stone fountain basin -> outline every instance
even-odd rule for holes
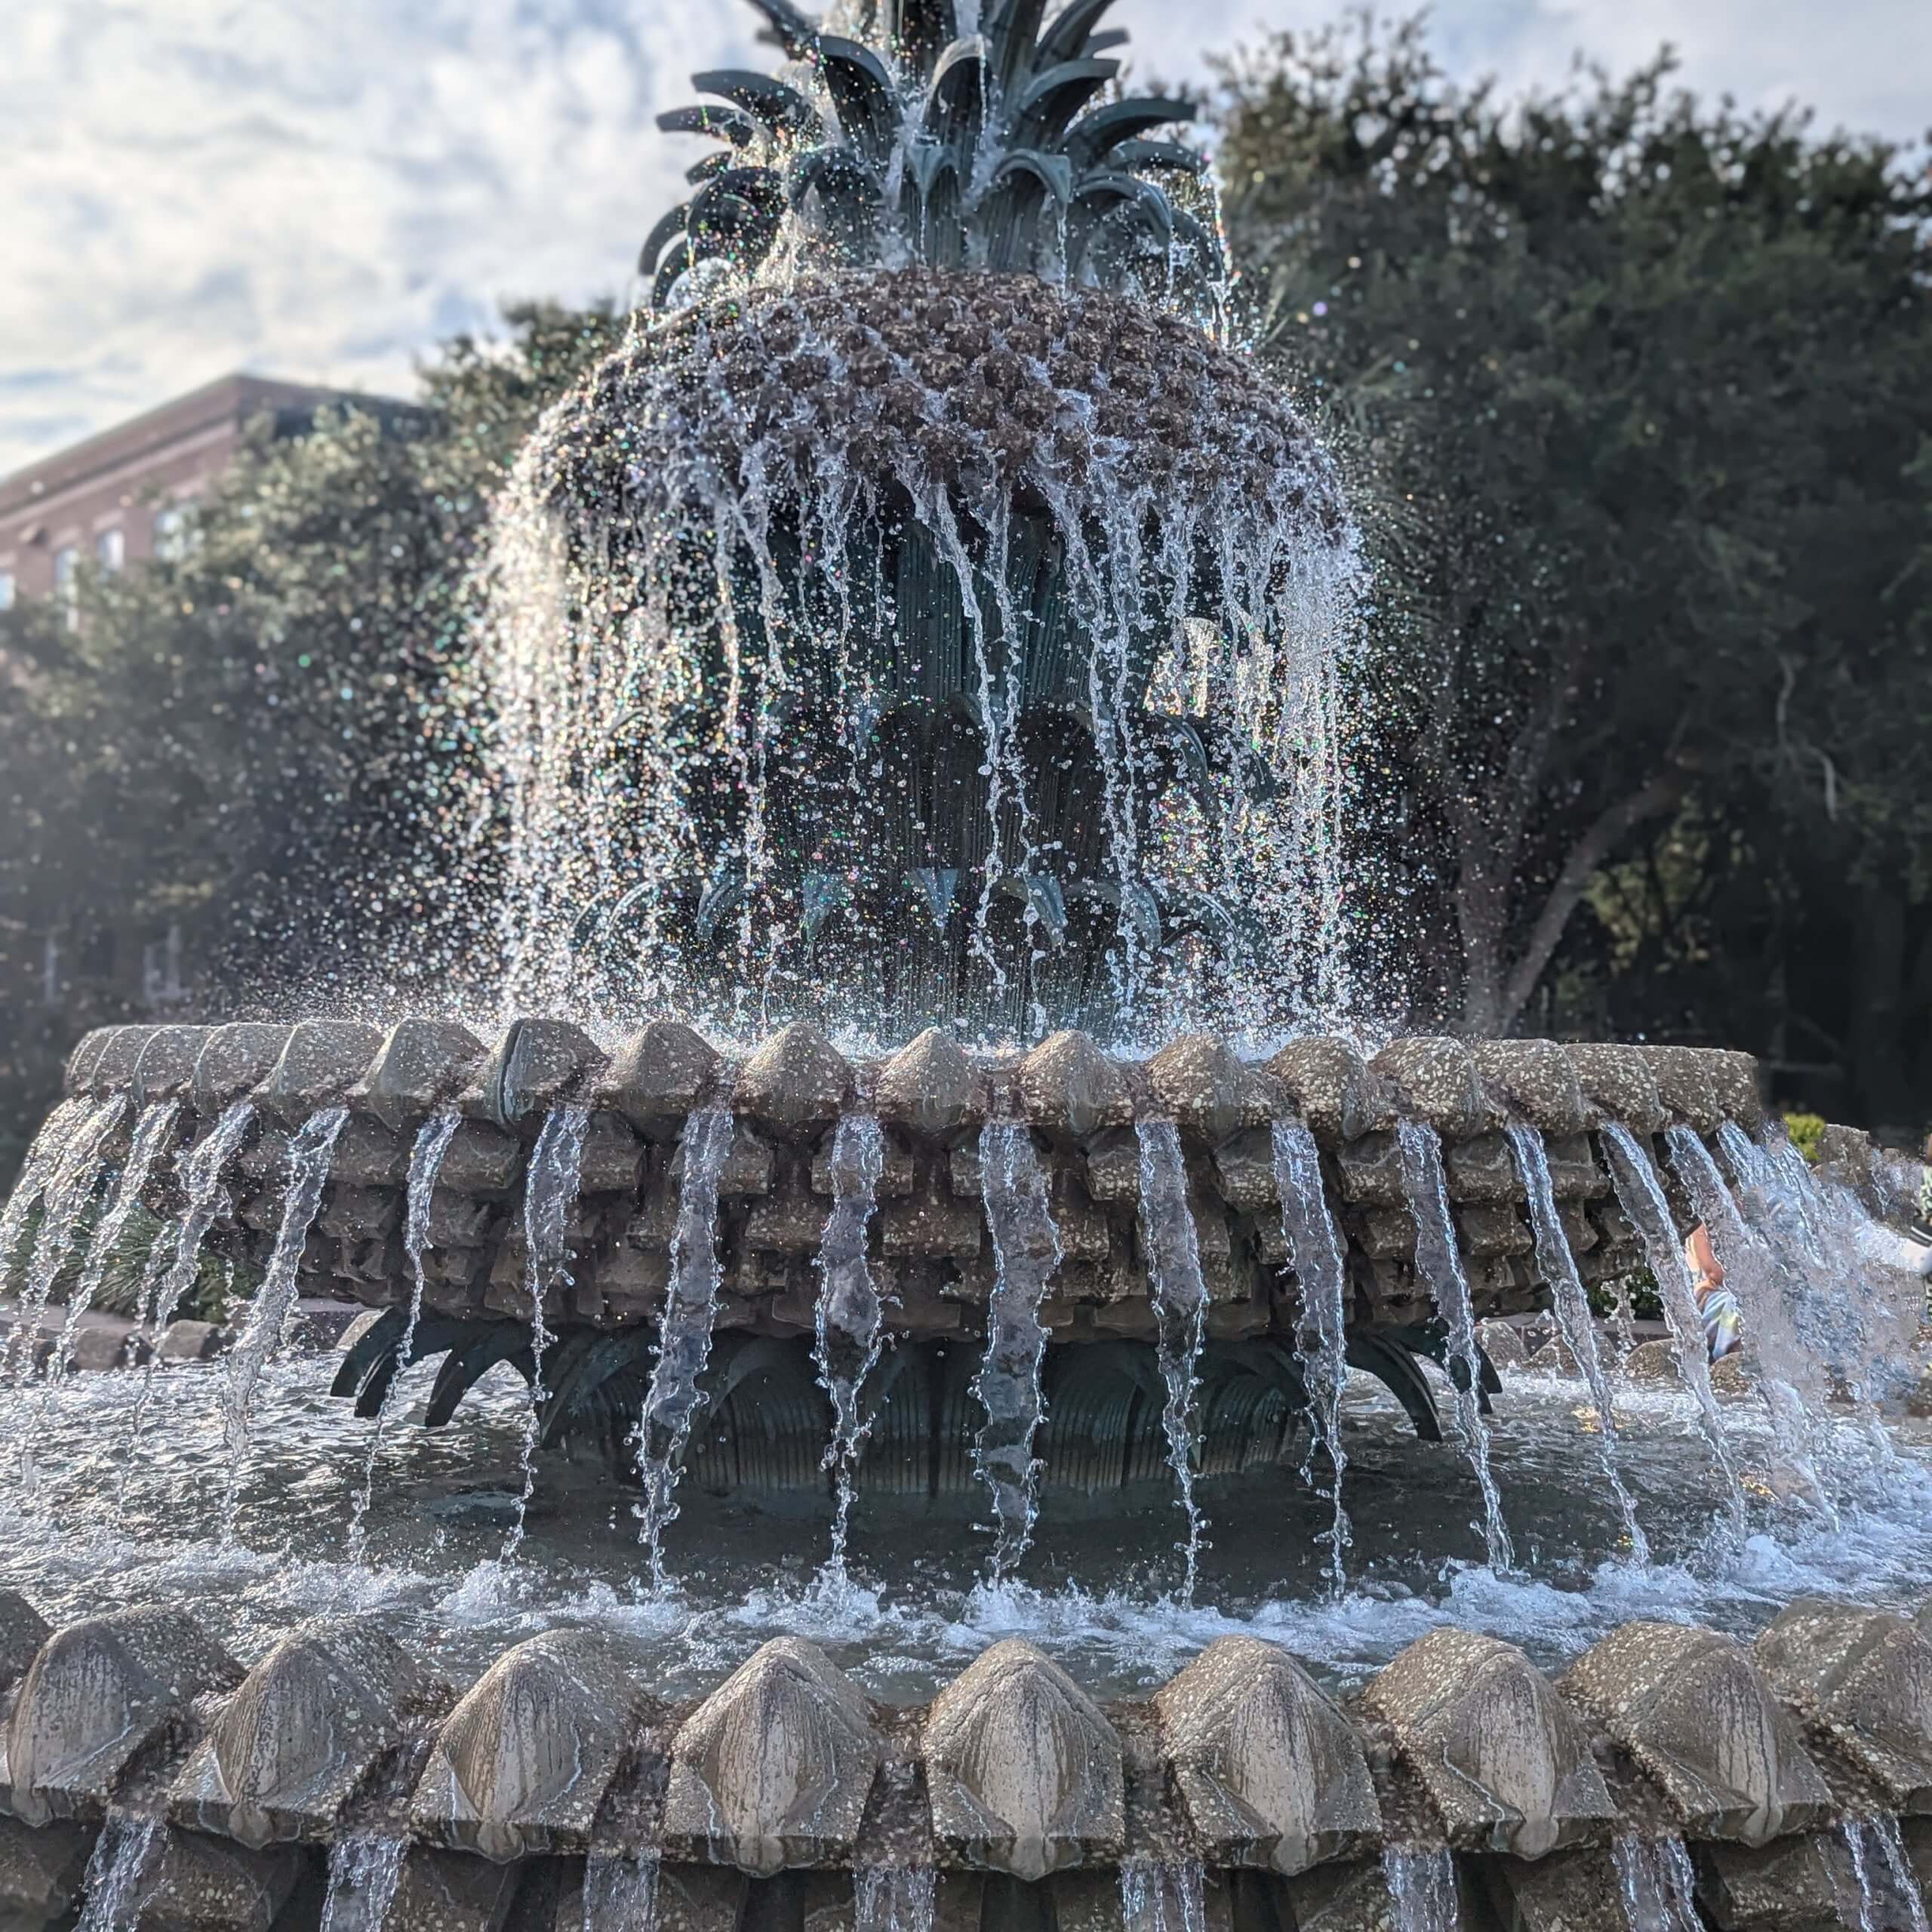
[[[493,1047],[451,1022],[408,1019],[387,1029],[345,1020],[103,1029],[81,1041],[67,1069],[69,1093],[181,1101],[197,1140],[232,1101],[251,1099],[257,1121],[235,1164],[234,1204],[210,1238],[217,1251],[261,1260],[274,1241],[288,1141],[317,1108],[350,1109],[302,1264],[302,1292],[380,1308],[407,1300],[413,1284],[401,1237],[412,1135],[434,1113],[461,1113],[429,1210],[424,1307],[450,1317],[530,1317],[522,1191],[528,1157],[544,1117],[560,1106],[589,1109],[580,1187],[568,1229],[571,1278],[546,1300],[548,1321],[619,1328],[653,1321],[664,1297],[681,1173],[681,1133],[694,1109],[725,1106],[737,1116],[731,1152],[720,1180],[718,1329],[776,1337],[811,1334],[820,1287],[817,1257],[833,1188],[827,1160],[836,1120],[854,1108],[875,1111],[886,1130],[874,1249],[891,1329],[921,1337],[978,1334],[994,1274],[979,1162],[979,1131],[989,1118],[1023,1120],[1033,1131],[1066,1256],[1041,1314],[1056,1343],[1150,1337],[1155,1330],[1140,1235],[1137,1121],[1173,1121],[1185,1152],[1214,1340],[1294,1334],[1299,1303],[1272,1165],[1271,1124],[1303,1119],[1321,1146],[1324,1184],[1346,1246],[1351,1324],[1401,1326],[1430,1319],[1392,1131],[1401,1118],[1424,1121],[1442,1137],[1447,1186],[1478,1317],[1521,1313],[1549,1305],[1504,1124],[1525,1120],[1544,1135],[1560,1217],[1586,1284],[1625,1273],[1641,1257],[1592,1134],[1612,1120],[1643,1138],[1681,1121],[1703,1133],[1761,1118],[1755,1064],[1744,1054],[1681,1048],[1400,1038],[1368,1060],[1340,1038],[1300,1038],[1260,1063],[1205,1035],[1180,1040],[1142,1062],[1107,1054],[1083,1033],[1060,1032],[1026,1054],[971,1055],[935,1029],[885,1059],[849,1060],[808,1023],[791,1025],[734,1060],[680,1022],[655,1021],[608,1051],[571,1023],[534,1018],[514,1022]],[[151,1205],[168,1211],[165,1176]]]
[[[13,1926],[64,1923],[89,1844],[110,1817],[162,1820],[143,1924],[207,1929],[311,1925],[328,1847],[382,1836],[399,1847],[395,1927],[580,1928],[587,1872],[611,1860],[659,1860],[661,1924],[726,1932],[753,1926],[853,1927],[854,1894],[895,1869],[913,1897],[934,1873],[937,1918],[876,1921],[894,1925],[1143,1927],[1123,1903],[1152,1881],[1198,1890],[1202,1932],[1374,1927],[1389,1912],[1384,1854],[1452,1857],[1470,1932],[1516,1926],[1622,1927],[1612,1844],[1629,1839],[1687,1841],[1700,1896],[1719,1928],[1828,1924],[1850,1869],[1847,1817],[1894,1832],[1906,1869],[1869,1875],[1878,1924],[1907,1912],[1900,1882],[1932,1876],[1932,1604],[1912,1617],[1813,1600],[1792,1604],[1749,1647],[1697,1626],[1639,1621],[1620,1626],[1552,1679],[1509,1643],[1460,1629],[1438,1629],[1396,1656],[1353,1696],[1331,1696],[1287,1649],[1248,1635],[1222,1637],[1146,1698],[1101,1703],[1028,1641],[996,1643],[922,1706],[875,1703],[809,1642],[777,1635],[699,1698],[663,1697],[632,1641],[598,1628],[552,1629],[508,1649],[462,1695],[370,1617],[323,1617],[291,1632],[248,1672],[166,1612],[123,1611],[51,1630],[24,1599],[0,1594],[0,1912]]]

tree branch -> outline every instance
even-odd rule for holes
[[[1500,1020],[1505,1026],[1512,1024],[1529,1001],[1591,878],[1632,830],[1644,821],[1674,807],[1681,798],[1687,783],[1683,773],[1667,768],[1635,792],[1599,814],[1573,847],[1534,923],[1524,948],[1507,981]]]

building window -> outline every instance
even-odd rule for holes
[[[78,624],[78,574],[79,553],[77,546],[64,546],[56,550],[54,558],[54,586],[55,595],[65,605],[68,627],[72,629]]]
[[[96,554],[100,568],[108,574],[117,572],[122,568],[125,557],[125,534],[120,528],[116,527],[100,532],[96,539]]]
[[[185,555],[187,546],[187,512],[181,506],[170,506],[158,511],[154,519],[154,546],[156,556],[165,561],[178,561]]]
[[[16,596],[16,582],[14,573],[10,570],[0,569],[0,611],[13,608]]]

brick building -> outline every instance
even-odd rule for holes
[[[311,426],[318,410],[328,405],[353,405],[389,417],[408,411],[407,404],[328,389],[238,374],[226,377],[0,478],[0,610],[20,597],[48,596],[69,586],[83,564],[112,571],[167,551],[181,538],[183,512],[220,474],[257,419],[268,418],[276,435],[300,435]]]

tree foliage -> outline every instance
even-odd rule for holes
[[[1278,37],[1224,69],[1220,149],[1229,235],[1262,349],[1312,398],[1349,472],[1377,565],[1355,755],[1386,979],[1411,1021],[1721,1040],[1766,1053],[1824,1113],[1907,1126],[1932,1113],[1932,346],[1927,178],[1910,154],[1674,91],[1667,63],[1513,102],[1449,85],[1417,27],[1361,20],[1324,35]],[[503,343],[452,342],[424,369],[420,406],[394,420],[346,413],[304,438],[257,445],[205,506],[188,555],[84,585],[77,627],[45,604],[0,614],[0,1172],[10,1168],[80,1026],[123,1016],[130,975],[103,968],[106,937],[183,924],[211,985],[351,1001],[365,988],[447,987],[461,952],[445,874],[474,803],[471,712],[457,702],[475,632],[475,576],[490,502],[541,409],[616,340],[618,318],[532,306],[512,312]],[[61,936],[63,1004],[39,1004],[48,934]]]
[[[1518,102],[1453,88],[1430,59],[1420,27],[1366,20],[1308,38],[1285,35],[1226,68],[1223,148],[1230,226],[1270,350],[1315,392],[1351,454],[1380,573],[1361,750],[1411,934],[1441,937],[1411,963],[1411,1004],[1487,1033],[1523,1021],[1713,1035],[1777,1051],[1761,977],[1790,948],[1792,903],[1819,888],[1813,860],[1881,894],[1926,946],[1926,726],[1932,715],[1923,574],[1932,407],[1926,183],[1885,143],[1814,133],[1799,112],[1750,115],[1672,90],[1667,59],[1617,82],[1598,74]]]
[[[393,417],[334,411],[302,438],[255,441],[198,510],[184,556],[83,581],[75,621],[44,600],[0,615],[0,744],[8,808],[0,817],[0,940],[10,1095],[0,1126],[0,1166],[8,1166],[79,1026],[121,1017],[131,976],[112,942],[180,922],[205,971],[204,994],[269,1000],[284,986],[323,1000],[445,977],[453,964],[452,908],[442,878],[472,761],[459,694],[475,632],[475,583],[490,501],[541,411],[616,339],[613,315],[534,306],[509,312],[505,341],[454,340],[423,370],[420,407]],[[67,984],[57,1011],[42,1008],[43,934],[60,935]]]

